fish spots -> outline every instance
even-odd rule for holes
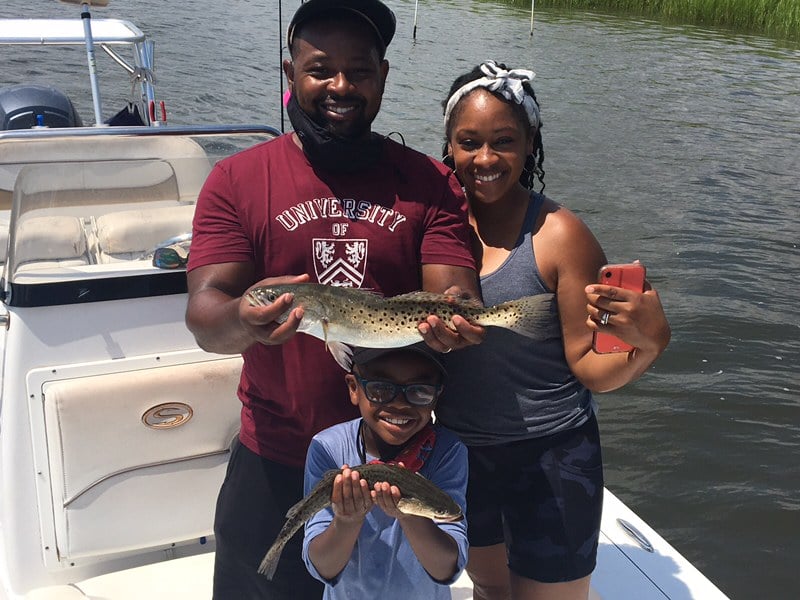
[[[485,308],[474,302],[464,301],[456,297],[424,292],[417,292],[386,298],[361,289],[314,284],[297,284],[253,289],[248,296],[255,305],[265,294],[279,295],[286,292],[294,294],[296,302],[305,308],[301,332],[333,342],[369,347],[400,347],[419,340],[418,324],[424,321],[428,315],[436,315],[449,327],[453,328],[452,319],[456,313],[474,324],[503,327],[535,339],[542,339],[553,335],[551,323],[558,321],[552,318],[553,294],[546,294]]]

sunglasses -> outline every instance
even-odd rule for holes
[[[365,379],[353,374],[364,390],[367,399],[371,402],[379,404],[387,404],[395,400],[401,392],[408,403],[414,406],[424,407],[432,405],[437,399],[442,389],[443,385],[417,383],[402,385],[387,381]]]
[[[177,244],[158,248],[153,252],[152,262],[153,266],[163,269],[175,269],[185,267],[188,261],[189,250]]]

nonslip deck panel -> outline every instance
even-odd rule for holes
[[[215,499],[224,474],[228,448],[239,428],[240,404],[236,395],[242,358],[234,358],[53,381],[43,385],[45,427],[57,542],[60,558],[100,556],[187,540],[211,534]],[[152,428],[177,419],[186,419],[180,426]]]

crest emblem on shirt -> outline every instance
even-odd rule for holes
[[[322,239],[316,238],[312,240],[314,263],[318,283],[336,286],[359,288],[363,284],[368,247],[368,239]]]

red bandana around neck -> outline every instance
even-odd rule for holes
[[[391,464],[396,464],[402,462],[405,468],[415,472],[419,471],[435,445],[436,435],[434,428],[428,423],[424,428],[417,433],[414,437],[409,440],[403,449],[394,459],[388,461],[372,460],[368,464],[382,463]]]

